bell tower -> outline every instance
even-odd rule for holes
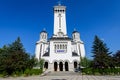
[[[67,37],[66,23],[66,6],[62,6],[60,3],[56,6],[54,6],[54,36],[52,37]]]

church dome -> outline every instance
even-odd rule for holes
[[[80,33],[75,29],[74,30],[72,33],[72,34],[76,33]]]
[[[48,33],[44,30],[39,33]]]
[[[73,42],[74,41],[80,41],[80,33],[77,31],[75,29],[72,33]]]
[[[80,33],[77,31],[73,31],[72,34],[76,33]]]
[[[40,32],[40,41],[47,41],[47,36],[48,36],[46,31],[44,30]]]

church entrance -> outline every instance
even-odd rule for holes
[[[54,71],[58,71],[57,70],[58,65],[57,62],[54,62]]]
[[[45,61],[44,68],[48,69],[48,62],[46,62]]]
[[[59,66],[60,71],[63,71],[63,63],[61,62],[60,61]]]
[[[74,68],[77,68],[77,61],[75,61],[74,64]]]
[[[68,63],[68,62],[65,62],[65,71],[69,71],[68,66],[69,68]]]

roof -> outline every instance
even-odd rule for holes
[[[77,56],[79,55],[75,52],[72,52],[72,56]]]
[[[42,56],[46,57],[44,56],[49,56],[49,52],[47,52]]]

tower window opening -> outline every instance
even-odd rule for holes
[[[59,32],[61,32],[61,29],[59,29]]]

